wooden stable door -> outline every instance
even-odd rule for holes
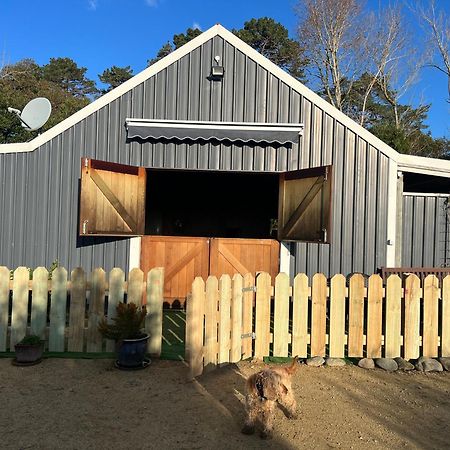
[[[255,274],[262,271],[267,272],[274,277],[278,273],[279,261],[279,251],[280,245],[278,241],[267,239],[238,239],[217,238],[211,239],[210,250],[210,269],[209,274],[219,277],[223,274],[228,274],[231,276],[237,273],[244,275],[247,273]]]
[[[231,276],[237,273],[243,274],[264,271],[274,277],[278,271],[279,263],[279,244],[276,240],[264,239],[243,239],[209,238],[162,236],[143,236],[141,242],[141,268],[145,273],[153,267],[165,267],[164,300],[170,304],[177,300],[183,303],[191,289],[194,279],[198,276],[206,280],[209,275],[220,276],[227,273]]]

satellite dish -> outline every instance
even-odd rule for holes
[[[28,131],[32,131],[40,129],[47,121],[50,116],[51,112],[51,102],[46,98],[40,97],[32,100],[23,108],[22,112],[16,109],[12,108],[8,108],[8,111],[16,114],[22,122],[22,126]]]

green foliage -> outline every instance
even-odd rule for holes
[[[116,316],[112,320],[113,323],[108,324],[105,318],[98,324],[98,330],[105,338],[120,341],[124,339],[137,339],[143,336],[142,328],[143,328],[146,315],[146,309],[145,305],[140,308],[132,302],[128,303],[118,303],[116,310]]]
[[[172,39],[173,43],[167,42],[157,53],[156,57],[147,61],[147,65],[149,66],[155,63],[191,40],[200,35],[203,32],[197,28],[188,28],[185,33],[175,34]]]
[[[296,79],[303,80],[305,75],[304,70],[306,63],[303,50],[298,42],[289,38],[287,29],[280,23],[271,18],[264,17],[257,19],[252,19],[244,23],[244,28],[237,30],[232,30],[232,32],[245,42],[276,64],[285,70]],[[153,64],[196,37],[202,33],[199,29],[188,28],[184,33],[177,34],[173,36],[173,44],[167,42],[158,52],[156,57],[148,61],[148,65]]]
[[[31,335],[26,335],[19,343],[19,344],[24,345],[38,345],[42,343],[43,342],[40,337],[36,335],[30,334]]]
[[[107,89],[101,91],[103,94],[108,92],[122,84],[124,82],[133,77],[133,72],[130,66],[123,67],[113,66],[112,67],[104,70],[102,74],[98,75],[101,82],[108,85]]]
[[[87,68],[82,67],[78,67],[76,63],[70,58],[50,58],[49,64],[42,66],[42,74],[44,79],[53,83],[61,87],[65,91],[77,98],[86,98],[98,94],[98,90],[95,85],[95,82],[86,78],[86,74]]]
[[[56,83],[45,78],[42,67],[38,66],[33,60],[27,59],[12,65],[3,67],[0,71],[0,144],[27,141],[37,136],[38,131],[28,132],[22,126],[18,117],[8,112],[6,107],[13,107],[21,110],[32,99],[39,96],[48,98],[52,105],[52,113],[47,123],[43,126],[42,131],[46,131],[88,104],[91,100],[86,97],[75,96]]]
[[[287,71],[293,77],[303,81],[305,77],[304,70],[307,62],[304,56],[304,51],[296,40],[290,39],[288,35],[288,30],[280,23],[271,18],[265,17],[257,19],[254,18],[244,23],[244,27],[239,30],[231,30],[234,34],[270,60],[275,64]]]

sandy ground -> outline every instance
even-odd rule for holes
[[[245,376],[263,366],[246,362],[213,371],[192,382],[187,381],[187,367],[180,362],[155,360],[146,370],[126,372],[113,369],[111,360],[86,360],[48,359],[33,367],[14,367],[9,359],[0,359],[0,448],[5,449],[263,449],[269,448],[284,449],[342,448],[347,449],[419,448],[440,449],[450,448],[450,373],[431,374],[415,373],[387,373],[379,369],[368,371],[352,366],[341,368],[315,368],[299,365],[294,381],[300,412],[298,420],[288,420],[277,410],[274,439],[265,442],[257,436],[244,436],[240,432],[244,415],[242,398]]]

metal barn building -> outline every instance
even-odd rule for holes
[[[189,284],[194,276],[260,270],[327,274],[361,272],[369,274],[384,266],[450,266],[450,162],[399,154],[221,26],[217,25],[30,142],[0,145],[0,266],[49,266],[56,260],[70,271],[78,265],[89,271],[96,267],[120,268],[166,266],[166,281],[173,284],[168,296],[179,296],[177,284]]]

